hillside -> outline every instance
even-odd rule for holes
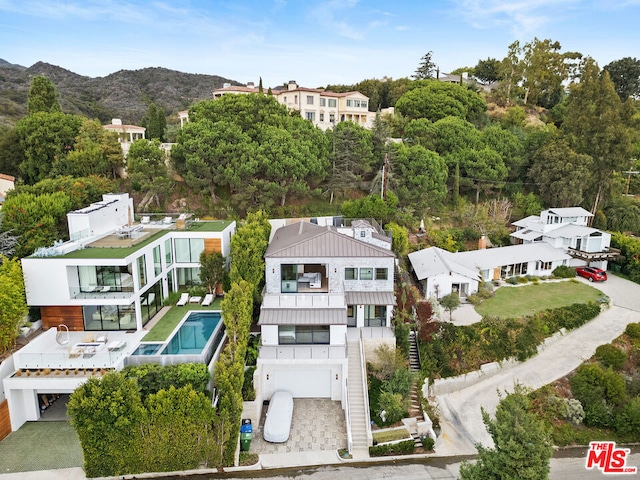
[[[121,118],[124,123],[139,124],[143,116],[147,114],[149,104],[153,102],[162,107],[167,115],[172,115],[203,99],[208,99],[212,97],[211,91],[227,82],[236,85],[240,83],[215,75],[190,74],[157,67],[153,67],[136,70],[121,70],[104,77],[93,78],[76,74],[61,67],[42,62],[38,62],[30,67],[15,65],[0,58],[0,126],[13,124],[27,114],[27,97],[32,76],[46,75],[55,85],[59,94],[62,108],[65,113],[79,114],[91,118],[97,118],[103,123],[109,123],[112,118]]]

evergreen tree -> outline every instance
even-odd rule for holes
[[[151,103],[149,107],[148,118],[146,128],[147,128],[146,135],[149,140],[157,139],[161,142],[164,141],[166,126],[166,119],[164,109],[155,105],[155,103]]]
[[[496,411],[495,419],[491,419],[488,413],[482,408],[483,421],[494,442],[494,448],[487,448],[478,443],[478,460],[474,465],[464,461],[459,472],[461,480],[511,479],[528,480],[544,480],[548,478],[553,450],[550,436],[542,420],[528,410],[530,402],[523,387],[517,385],[514,392],[501,399]]]
[[[420,63],[413,76],[414,79],[419,80],[426,79],[430,79],[434,78],[434,74],[436,70],[436,64],[432,60],[432,56],[433,52],[429,51],[422,57]]]
[[[39,112],[52,113],[61,111],[60,105],[58,99],[58,95],[55,86],[51,80],[44,76],[35,76],[32,80],[28,96],[28,104],[27,106],[29,115]]]

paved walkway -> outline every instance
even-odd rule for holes
[[[481,416],[481,406],[493,415],[499,401],[498,391],[512,391],[515,382],[537,389],[568,374],[595,353],[595,349],[602,344],[608,343],[621,334],[629,323],[640,321],[640,286],[629,281],[611,275],[608,281],[600,284],[593,285],[611,298],[612,306],[590,322],[569,333],[526,362],[520,363],[474,385],[450,394],[437,396],[441,418],[442,434],[436,442],[435,451],[440,455],[475,454],[475,444],[479,442],[486,446],[492,446],[492,441],[484,426]]]

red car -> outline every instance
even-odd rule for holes
[[[577,267],[576,270],[576,274],[587,279],[592,282],[595,281],[607,281],[607,275],[605,271],[601,269],[593,267]]]

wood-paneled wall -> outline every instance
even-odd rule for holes
[[[204,249],[206,253],[218,252],[220,253],[222,252],[221,239],[217,238],[205,238],[204,241]]]
[[[0,441],[4,439],[11,431],[11,427],[10,416],[9,411],[8,402],[6,399],[0,403]]]
[[[72,331],[84,331],[83,315],[82,306],[48,306],[46,307],[41,307],[41,316],[43,324],[42,326],[45,330],[52,327],[56,327],[61,324],[65,325]]]

